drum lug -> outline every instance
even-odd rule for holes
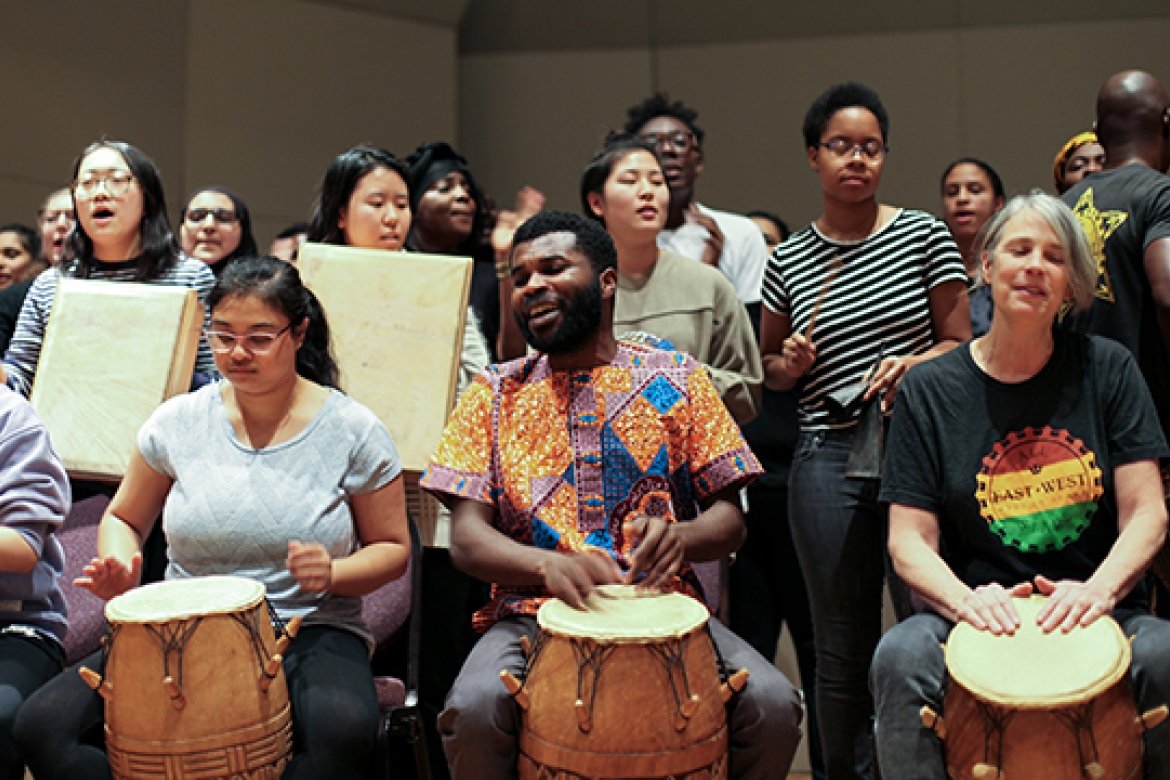
[[[298,634],[302,621],[302,617],[298,616],[292,619],[286,626],[280,637],[276,643],[276,655],[283,657],[287,650],[292,640]]]
[[[1170,712],[1167,705],[1162,705],[1139,715],[1135,720],[1135,725],[1140,736],[1145,731],[1146,731],[1154,728],[1166,720]]]
[[[267,692],[272,682],[276,677],[283,663],[283,656],[279,651],[265,664],[258,682],[261,692]]]
[[[181,710],[185,707],[185,698],[180,688],[171,676],[168,675],[163,678],[163,686],[171,702],[172,709]]]
[[[581,699],[577,699],[574,704],[575,711],[577,716],[579,730],[584,733],[589,733],[592,729],[592,714],[590,710]]]
[[[500,678],[505,687],[521,709],[527,711],[529,707],[530,701],[528,694],[523,689],[523,683],[513,674],[506,670],[501,670],[500,674]]]
[[[976,763],[973,767],[972,772],[973,776],[980,779],[987,778],[987,780],[1003,780],[1004,774],[1000,772],[999,768],[993,765],[982,763]]]
[[[940,740],[945,740],[946,734],[945,722],[944,718],[928,705],[924,705],[920,710],[920,718],[924,727],[933,731]]]
[[[522,653],[526,659],[531,656],[532,644],[528,636],[521,636],[519,641]]]
[[[721,685],[721,695],[723,703],[727,703],[733,695],[738,694],[746,687],[749,675],[749,671],[745,668],[741,668],[730,676],[725,683]]]
[[[104,699],[108,699],[112,693],[112,685],[108,682],[103,681],[101,675],[86,667],[80,667],[78,671],[84,682],[101,695]]]

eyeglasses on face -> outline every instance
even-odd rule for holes
[[[212,352],[221,354],[233,352],[238,345],[243,347],[249,354],[260,355],[268,353],[274,348],[277,339],[291,328],[291,323],[275,332],[255,332],[240,336],[226,331],[212,330],[206,330],[205,334]]]
[[[221,224],[230,224],[236,222],[238,218],[236,213],[233,209],[225,208],[194,208],[186,211],[185,216],[185,220],[193,224],[197,224],[203,222],[209,215],[212,216],[215,222]]]
[[[868,159],[878,159],[888,151],[888,147],[876,139],[870,139],[861,143],[854,143],[847,139],[838,137],[818,143],[819,147],[827,149],[836,157],[843,158],[852,157],[859,151]]]
[[[74,192],[78,199],[86,200],[95,196],[99,188],[103,187],[112,197],[119,197],[126,194],[135,177],[127,171],[120,171],[102,175],[88,175],[74,182]]]
[[[643,133],[638,136],[640,140],[653,144],[659,149],[669,145],[682,154],[698,146],[697,141],[691,132],[685,131],[677,131],[668,133]]]

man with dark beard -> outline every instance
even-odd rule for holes
[[[462,396],[421,483],[452,508],[451,553],[457,567],[493,584],[491,599],[472,621],[482,635],[456,680],[438,724],[453,779],[516,777],[521,713],[499,680],[500,669],[523,674],[522,641],[536,639],[535,610],[551,596],[580,608],[597,585],[623,582],[684,593],[702,600],[702,589],[688,562],[717,559],[737,549],[745,533],[736,491],[761,472],[704,369],[687,355],[614,340],[612,319],[616,283],[616,251],[605,229],[593,221],[564,212],[542,212],[517,230],[511,257],[513,315],[536,355],[487,368]],[[730,776],[737,778],[785,777],[799,738],[800,706],[796,692],[780,672],[714,618],[708,623],[713,641],[730,669],[748,668],[749,685],[729,706]]]

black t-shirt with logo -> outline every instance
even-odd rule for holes
[[[881,500],[929,510],[939,517],[943,555],[958,577],[972,588],[995,581],[1007,587],[1042,574],[1051,579],[1087,580],[1109,552],[1118,535],[1113,470],[1121,464],[1170,455],[1156,417],[1152,401],[1130,354],[1113,341],[1057,332],[1053,357],[1035,377],[1017,384],[1000,383],[977,368],[967,344],[910,370],[900,386],[888,439]],[[1124,603],[1138,605],[1146,599],[1140,587]]]
[[[1170,437],[1170,346],[1163,343],[1143,258],[1146,248],[1156,240],[1170,237],[1170,178],[1140,163],[1091,174],[1061,197],[1075,212],[1084,230],[1098,267],[1098,282],[1092,307],[1085,313],[1068,318],[1065,325],[1074,331],[1105,336],[1124,344],[1134,356],[1152,392],[1165,436]]]

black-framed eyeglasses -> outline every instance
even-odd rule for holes
[[[668,144],[681,154],[698,147],[697,139],[688,131],[676,131],[667,133],[654,133],[650,132],[639,134],[638,139],[653,144],[656,148],[661,149]]]
[[[230,224],[236,222],[238,218],[237,214],[233,209],[225,208],[194,208],[186,211],[184,216],[185,220],[193,224],[197,224],[203,222],[209,215],[213,217],[214,221],[219,224]]]
[[[104,187],[109,194],[114,197],[119,197],[126,194],[131,184],[135,179],[134,175],[128,172],[114,172],[106,175],[91,175],[74,182],[74,193],[78,199],[87,200],[95,196],[100,187]]]
[[[259,332],[251,333],[241,336],[226,331],[210,330],[205,330],[205,335],[212,351],[219,354],[230,353],[239,345],[251,354],[262,355],[271,351],[279,337],[291,329],[291,323],[275,332]]]
[[[827,149],[835,156],[841,158],[852,157],[859,151],[868,159],[874,160],[879,158],[889,151],[888,147],[880,141],[874,139],[870,139],[861,143],[856,143],[844,138],[833,138],[827,141],[820,142],[817,146]]]

